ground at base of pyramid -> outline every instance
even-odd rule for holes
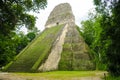
[[[103,75],[108,73],[105,71],[51,71],[53,72],[38,73],[0,73],[0,80],[104,80],[102,79],[106,76]]]

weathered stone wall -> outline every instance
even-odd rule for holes
[[[92,70],[94,69],[94,65],[92,61],[91,60],[89,53],[89,49],[87,45],[82,37],[79,33],[76,27],[75,23],[72,23],[72,22],[68,24],[69,28],[68,26],[68,32],[66,33],[65,42],[64,40],[63,50],[61,54],[62,54],[61,57],[61,59],[59,63],[59,70]]]
[[[70,22],[75,22],[75,20],[74,16],[72,12],[71,6],[67,3],[62,3],[64,4],[61,4],[55,7],[48,18],[48,19],[45,25],[46,28],[49,28],[56,25],[60,24],[64,24]]]

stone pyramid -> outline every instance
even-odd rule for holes
[[[75,24],[75,20],[71,7],[68,3],[62,3],[55,7],[48,18],[48,19],[45,26],[45,30],[35,39],[22,51],[17,55],[15,59],[8,64],[5,68],[5,71],[16,72],[34,72],[43,71],[62,70],[92,70],[94,69],[94,65],[90,57],[88,45],[84,42],[84,40],[81,36],[79,31],[76,25]]]

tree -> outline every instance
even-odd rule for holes
[[[3,0],[1,1],[0,2],[0,6],[1,4],[0,9],[0,20],[1,18],[0,23],[0,34],[3,34],[4,36],[9,34],[12,30],[15,30],[15,27],[22,25],[24,25],[27,27],[25,28],[32,29],[34,27],[35,23],[35,17],[27,13],[32,10],[32,11],[36,12],[40,9],[44,9],[46,6],[46,2],[47,4],[46,0]]]
[[[21,46],[25,45],[24,46],[28,43],[21,43],[21,41],[23,42],[27,42],[25,40],[29,39],[27,37],[25,38],[21,38],[24,40],[19,40],[21,39],[20,38],[18,34],[17,35],[15,31],[18,27],[25,26],[27,29],[32,30],[34,27],[36,18],[34,18],[36,17],[27,13],[30,11],[38,12],[39,9],[44,9],[46,7],[47,3],[47,1],[45,0],[1,0],[0,3],[0,67],[3,66],[13,59],[16,54],[16,48],[18,45],[19,44],[24,44]],[[18,51],[19,52],[20,48]]]
[[[120,23],[119,25],[120,21],[120,0],[94,0],[94,4],[95,2],[97,12],[102,15],[103,19],[100,24],[102,25],[100,26],[104,29],[103,30],[101,37],[101,42],[102,40],[106,40],[110,39],[110,45],[109,45],[107,50],[106,51],[108,67],[108,71],[112,74],[110,75],[119,76],[120,74],[120,48],[119,50],[120,46]]]
[[[0,67],[4,65],[13,59],[13,56],[15,56],[16,53],[15,53],[16,48],[15,48],[16,43],[15,44],[13,40],[10,39],[10,37],[14,36],[15,34],[13,33],[13,34],[12,33],[10,37],[7,37],[0,34]],[[14,44],[13,44],[14,43]]]
[[[29,30],[26,36],[28,37],[29,41],[32,41],[39,33],[40,35],[40,29],[39,31],[37,27],[35,27],[31,30]]]
[[[30,42],[31,41],[36,37],[36,36],[34,32],[31,32],[27,34],[27,36]]]
[[[20,31],[19,34],[16,35],[12,38],[14,38],[14,42],[16,42],[16,47],[15,45],[16,51],[16,56],[19,52],[20,53],[21,50],[25,48],[28,44],[30,42],[28,38],[24,33]]]
[[[96,66],[96,69],[99,70],[105,70],[106,68],[106,63],[105,65],[106,57],[105,59],[106,55],[105,52],[107,48],[107,46],[102,45],[104,44],[108,44],[108,41],[101,41],[101,35],[102,31],[103,31],[101,26],[100,25],[101,20],[103,19],[101,15],[89,13],[89,19],[82,22],[81,25],[82,23],[82,29],[81,27],[83,38],[84,36],[85,42],[89,45],[90,49],[90,52],[92,56],[92,58]]]

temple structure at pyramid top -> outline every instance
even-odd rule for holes
[[[49,28],[53,26],[60,25],[58,24],[63,24],[73,22],[75,22],[75,18],[72,12],[72,10],[70,4],[66,3],[62,3],[62,4],[57,5],[50,14],[47,21],[45,25],[45,28]]]

